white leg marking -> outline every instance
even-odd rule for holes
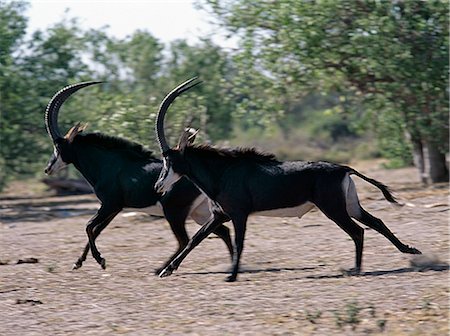
[[[272,210],[259,211],[251,214],[252,216],[255,215],[267,217],[296,217],[300,218],[314,207],[314,204],[310,202],[307,202],[300,205],[294,207],[274,209]]]
[[[200,196],[195,199],[191,207],[189,215],[194,221],[200,225],[202,225],[211,220],[213,215],[211,209],[211,202],[207,196],[202,193]]]
[[[343,180],[342,185],[346,201],[346,208],[349,215],[354,218],[360,218],[361,216],[361,209],[359,201],[357,194],[355,185],[353,181],[348,174],[347,174]]]
[[[152,216],[164,217],[164,213],[163,210],[162,205],[159,201],[154,205],[143,208],[125,208],[123,209],[125,213],[135,213],[140,212],[145,213]]]

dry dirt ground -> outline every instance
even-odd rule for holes
[[[374,164],[359,166],[361,171],[390,185],[405,206],[397,209],[385,201],[377,189],[354,177],[363,206],[386,223],[401,240],[423,251],[430,261],[428,267],[411,256],[400,253],[391,243],[373,230],[366,230],[362,276],[345,277],[339,269],[352,267],[354,262],[354,244],[343,231],[317,211],[305,215],[302,219],[253,217],[249,221],[242,266],[243,270],[236,283],[224,283],[230,260],[224,244],[215,237],[204,240],[171,277],[160,279],[152,274],[176,248],[176,242],[165,220],[137,214],[120,214],[98,239],[98,245],[107,262],[107,269],[103,271],[90,255],[81,270],[70,271],[86,241],[85,224],[98,206],[94,196],[51,197],[33,194],[26,186],[18,185],[0,198],[0,335],[235,335],[449,335],[449,271],[448,185],[420,188],[414,169],[384,170]],[[191,235],[199,227],[189,220],[188,229]],[[420,264],[414,268],[411,262]]]

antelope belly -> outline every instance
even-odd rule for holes
[[[314,207],[314,204],[310,202],[305,203],[295,207],[283,208],[255,212],[250,215],[254,216],[253,215],[269,217],[296,217],[300,218]]]
[[[202,193],[196,198],[192,204],[189,214],[189,217],[199,224],[202,225],[204,224],[211,219],[212,215],[212,213],[210,207],[209,200],[206,195]]]
[[[155,203],[157,204],[148,207],[142,208],[125,208],[124,211],[142,212],[148,214],[148,215],[164,217],[163,209],[161,203],[159,202]]]

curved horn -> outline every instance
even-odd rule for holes
[[[46,109],[45,116],[45,124],[47,132],[53,141],[54,143],[56,139],[62,138],[58,125],[58,116],[59,110],[63,103],[74,93],[80,89],[84,87],[96,84],[103,83],[100,81],[91,81],[87,82],[84,82],[71,85],[65,87],[56,93],[49,102]]]
[[[193,77],[178,86],[174,89],[165,97],[160,106],[158,113],[155,127],[158,141],[161,151],[163,154],[169,150],[170,148],[166,140],[164,130],[164,121],[165,115],[169,107],[174,100],[180,95],[186,91],[201,83],[202,81],[194,82],[199,77]]]

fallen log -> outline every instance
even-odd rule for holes
[[[55,190],[58,195],[79,194],[86,194],[93,193],[92,187],[83,179],[56,178],[46,178],[41,181],[45,184],[51,189]]]

